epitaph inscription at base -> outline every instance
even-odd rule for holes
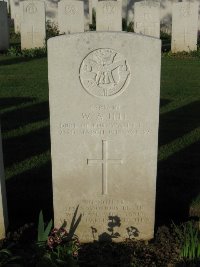
[[[159,103],[160,69],[160,40],[135,34],[107,32],[103,33],[90,32],[70,35],[53,38],[48,41],[48,53],[51,141],[55,225],[60,226],[65,219],[69,225],[77,208],[81,219],[76,232],[82,242],[90,242],[94,240],[112,240],[118,242],[128,238],[149,239],[153,237],[155,206],[157,150]]]

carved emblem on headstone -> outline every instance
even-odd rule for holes
[[[26,11],[27,13],[32,14],[36,13],[37,11],[37,10],[36,6],[32,3],[31,2],[28,6],[27,4]]]
[[[113,50],[108,48],[98,49],[93,51],[86,56],[82,62],[80,69],[80,80],[82,85],[86,91],[92,95],[100,97],[106,97],[116,95],[123,92],[123,90],[127,87],[129,80],[130,73],[130,69],[126,59],[119,53]]]

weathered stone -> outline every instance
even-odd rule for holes
[[[9,47],[9,29],[8,25],[7,8],[7,3],[2,1],[0,1],[0,50],[7,50]]]
[[[4,172],[3,157],[2,145],[1,132],[1,124],[0,126],[0,239],[6,238],[5,237],[5,232],[8,225],[7,205],[6,197],[5,182]]]
[[[142,1],[140,2],[136,2],[135,5],[134,24],[134,32],[159,38],[160,36],[160,3],[153,1]]]
[[[78,214],[82,216],[76,233],[82,242],[87,242],[95,239],[121,241],[127,238],[149,239],[153,237],[154,226],[157,156],[159,105],[160,71],[161,43],[158,39],[136,34],[119,32],[88,32],[51,38],[48,42],[48,67],[50,107],[51,144],[55,226],[60,226],[66,218],[69,225],[77,207],[79,206]]]
[[[14,21],[14,27],[15,33],[19,33],[20,31],[20,22],[21,24],[20,17],[20,1],[18,0],[10,0],[11,17]]]
[[[20,3],[21,11],[22,15],[21,26],[21,48],[24,49],[28,49],[35,48],[44,47],[45,43],[46,32],[45,17],[45,7],[44,2],[35,0],[36,1],[29,0],[28,1],[24,1]]]
[[[96,30],[99,31],[121,31],[122,29],[122,2],[120,1],[100,1],[97,3],[96,14]]]
[[[174,3],[173,5],[172,16],[172,35],[171,48],[172,52],[197,50],[197,44],[198,22],[198,3],[196,2],[182,2],[178,3]]]
[[[67,33],[84,32],[84,5],[83,1],[65,0],[63,0],[58,3],[58,21],[59,29],[60,33]]]

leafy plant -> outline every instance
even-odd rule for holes
[[[42,211],[40,211],[38,225],[38,234],[37,241],[38,245],[43,245],[45,241],[46,242],[47,242],[49,234],[50,234],[53,222],[52,223],[52,219],[48,224],[46,228],[45,229],[45,225]]]
[[[15,266],[17,267],[18,266],[22,266],[17,264],[16,263],[17,261],[21,260],[21,257],[19,256],[14,256],[10,250],[6,249],[2,249],[1,251],[0,249],[0,267],[3,267],[9,265],[7,264],[15,263]]]
[[[132,21],[128,23],[127,28],[127,32],[134,32],[134,22]]]
[[[40,240],[46,244],[46,249],[40,256],[38,267],[41,266],[77,266],[77,260],[78,252],[80,245],[78,238],[75,234],[78,225],[81,219],[81,214],[76,221],[77,210],[78,212],[78,206],[72,220],[69,231],[68,233],[66,229],[67,224],[65,220],[63,224],[60,228],[55,228],[49,233],[50,228],[51,230],[49,223],[45,230],[44,226],[44,222],[43,217],[41,212],[40,214],[38,226],[38,240]]]
[[[95,31],[96,29],[96,12],[94,8],[92,10],[92,24],[89,25],[91,31]]]
[[[180,257],[183,259],[191,261],[199,260],[200,258],[200,234],[199,230],[196,226],[195,222],[193,221],[188,221],[180,226],[180,227],[175,226],[176,233],[179,235],[181,242],[182,240],[181,246]]]
[[[46,23],[46,40],[47,40],[52,37],[58,36],[59,34],[58,26],[53,22],[52,23],[49,19]]]
[[[46,56],[47,52],[46,47],[37,48],[31,49],[25,49],[21,50],[20,47],[16,46],[12,46],[8,49],[7,54],[7,55],[12,56],[20,57],[33,58],[40,58]]]

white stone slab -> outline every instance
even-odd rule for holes
[[[83,1],[65,0],[63,0],[58,3],[58,24],[60,33],[67,33],[84,32],[84,5]]]
[[[173,5],[172,20],[172,37],[171,48],[172,52],[197,50],[197,44],[198,22],[198,3],[196,2],[182,2],[178,3],[174,3]]]
[[[7,3],[2,1],[0,1],[0,50],[7,50],[9,47],[9,33],[8,20],[7,7]]]
[[[159,38],[160,36],[160,3],[153,1],[143,1],[139,2],[135,3],[134,13],[135,11],[134,18],[134,32],[142,34]]]
[[[20,20],[21,16],[20,11],[20,1],[18,0],[10,0],[11,17],[14,21],[14,27],[15,33],[19,33],[20,31],[20,25],[21,21]]]
[[[96,31],[121,31],[122,29],[122,2],[120,1],[100,1],[97,3],[96,14]]]
[[[161,43],[158,39],[132,33],[114,32],[89,32],[56,37],[48,40],[48,66],[50,109],[51,144],[53,185],[54,211],[55,226],[60,226],[65,218],[69,225],[76,208],[79,204],[79,213],[82,217],[76,233],[82,242],[92,241],[93,237],[97,239],[106,239],[111,238],[115,241],[121,241],[134,234],[140,239],[149,239],[153,237],[154,226],[156,181],[157,155],[159,103]],[[109,226],[112,220],[114,224],[113,233]]]
[[[5,180],[4,173],[3,156],[2,146],[1,131],[1,124],[0,126],[0,239],[6,238],[5,237],[5,232],[8,225],[7,205],[6,197]]]
[[[36,1],[29,0],[28,1],[24,1],[20,3],[21,13],[22,13],[21,28],[21,48],[24,49],[28,49],[35,48],[44,47],[45,43],[46,32],[45,17],[45,7],[44,2],[35,0]]]

